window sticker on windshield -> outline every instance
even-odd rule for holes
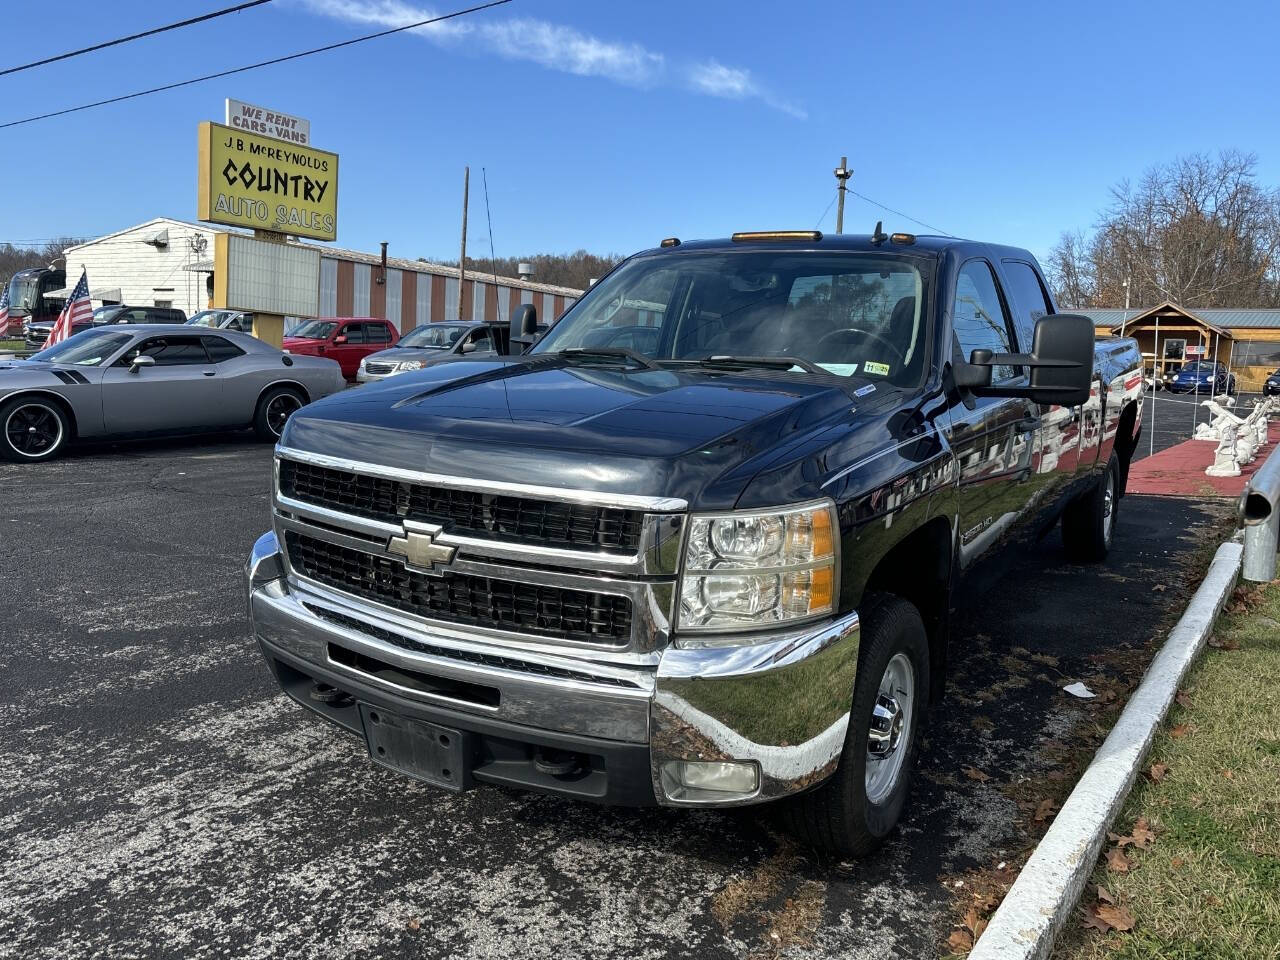
[[[864,386],[863,386],[854,391],[855,396],[860,397],[870,394],[876,390],[876,384],[869,384]]]
[[[857,372],[858,368],[858,363],[819,363],[816,365],[829,372],[841,376],[850,376]]]
[[[868,361],[863,364],[864,373],[883,376],[888,376],[890,369],[888,364],[872,361]]]

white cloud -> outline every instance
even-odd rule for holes
[[[671,70],[664,55],[638,44],[604,40],[568,26],[530,18],[488,20],[482,15],[427,25],[412,31],[437,43],[453,43],[464,41],[505,59],[526,61],[579,76],[600,77],[622,85],[643,88],[674,83],[699,94],[733,100],[757,99],[773,108],[803,119],[804,111],[771,95],[753,79],[749,71],[711,61]],[[390,28],[433,17],[437,11],[396,0],[298,0],[314,13],[357,24]]]

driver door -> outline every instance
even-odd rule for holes
[[[105,430],[112,434],[171,432],[215,426],[220,422],[222,387],[216,366],[211,363],[200,336],[152,336],[131,347],[104,372],[101,389]],[[154,358],[155,366],[133,368],[133,361],[139,354]]]

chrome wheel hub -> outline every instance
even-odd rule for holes
[[[1105,539],[1109,544],[1112,535],[1114,520],[1115,494],[1115,483],[1113,474],[1108,472],[1103,491],[1103,530]]]
[[[881,679],[868,730],[865,784],[868,801],[876,804],[884,802],[897,787],[904,764],[914,721],[914,710],[916,698],[914,668],[907,654],[897,653],[889,662]]]

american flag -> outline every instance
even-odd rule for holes
[[[66,303],[46,341],[46,347],[52,346],[68,338],[71,334],[74,325],[78,323],[86,323],[92,320],[93,313],[87,279],[87,271],[82,270],[82,274]]]
[[[0,336],[6,333],[10,324],[9,305],[9,286],[6,282],[0,292]]]

